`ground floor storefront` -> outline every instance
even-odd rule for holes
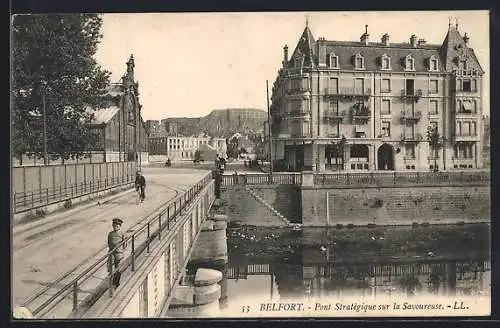
[[[356,138],[340,140],[336,139],[282,140],[273,140],[273,152],[272,157],[275,171],[302,171],[337,172],[390,171],[416,171],[482,169],[482,158],[477,142],[454,142],[435,150],[426,142],[407,142],[373,139],[364,139]]]

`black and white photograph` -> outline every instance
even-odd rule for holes
[[[461,11],[351,11],[100,13],[40,13],[11,15],[10,28],[11,311],[13,320],[82,319],[256,318],[477,317],[491,315],[490,68],[490,13],[486,10]]]

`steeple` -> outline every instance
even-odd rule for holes
[[[131,54],[129,59],[127,63],[127,71],[126,75],[128,82],[134,83],[134,67],[135,67],[133,54]]]

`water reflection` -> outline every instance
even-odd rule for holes
[[[490,226],[485,224],[454,226],[367,228],[345,229],[341,230],[307,229],[300,231],[267,228],[243,227],[228,230],[228,249],[229,263],[225,269],[224,290],[224,302],[229,302],[243,295],[261,297],[268,299],[295,299],[299,297],[363,296],[368,297],[404,295],[408,297],[422,295],[450,296],[455,295],[490,295]]]

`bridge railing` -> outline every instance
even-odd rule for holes
[[[490,183],[490,171],[452,171],[422,172],[418,171],[416,172],[361,172],[339,173],[312,173],[314,185],[337,186],[388,186],[437,185],[468,185],[476,184],[485,185]],[[287,173],[280,172],[269,174],[252,173],[240,174],[224,174],[222,177],[222,186],[225,187],[235,185],[262,185],[271,184],[294,185],[301,185],[303,180],[304,173],[286,172]]]
[[[123,272],[130,267],[133,273],[136,269],[136,263],[138,259],[142,254],[150,252],[150,243],[156,239],[161,240],[163,236],[167,234],[176,223],[180,213],[187,207],[212,180],[210,173],[203,177],[200,181],[182,194],[178,196],[165,208],[128,236],[115,248],[107,253],[71,281],[66,284],[48,299],[34,309],[31,309],[33,315],[38,318],[42,318],[46,316],[55,308],[69,298],[73,299],[72,313],[75,315],[88,308],[108,290],[110,298],[114,293],[113,277],[116,271]],[[184,262],[185,252],[183,251],[185,242],[181,227],[181,233],[176,234],[174,242],[177,250],[175,255],[172,259],[173,263],[173,270],[178,273],[176,269]],[[118,248],[131,248],[130,256],[124,258],[116,269],[108,264],[111,256]],[[98,286],[85,286],[86,283],[97,275],[102,276],[103,272],[107,272],[106,277],[107,282],[101,290]],[[83,299],[79,299],[79,291],[89,289],[89,287],[95,291]]]

